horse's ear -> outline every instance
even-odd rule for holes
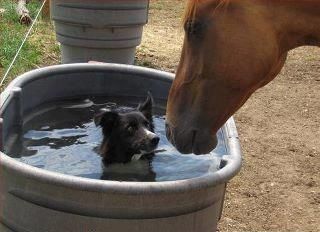
[[[96,126],[100,126],[103,128],[103,132],[111,131],[112,129],[116,124],[118,120],[119,116],[119,115],[117,112],[108,110],[106,109],[101,109],[99,113],[97,113],[94,117],[94,121]]]
[[[153,119],[152,118],[152,113],[153,103],[154,101],[152,96],[150,92],[148,92],[148,95],[145,101],[141,104],[140,103],[137,109],[144,114],[145,117],[149,120]]]

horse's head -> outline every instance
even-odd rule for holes
[[[270,18],[268,19],[263,5],[258,5],[259,1],[245,0],[190,0],[185,23],[185,38],[180,62],[174,82],[170,91],[167,107],[167,136],[180,152],[200,154],[208,153],[216,146],[217,140],[215,135],[217,131],[234,112],[239,109],[242,105],[255,90],[270,81],[276,74],[282,65],[277,36]]]

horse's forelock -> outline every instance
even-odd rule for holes
[[[185,15],[183,21],[183,23],[185,23],[189,20],[191,20],[191,21],[195,18],[196,10],[197,12],[197,7],[199,3],[202,0],[188,0],[187,6],[185,11]]]
[[[201,4],[202,0],[188,0],[187,6],[185,12],[184,19],[183,17],[183,21],[184,25],[187,21],[193,21],[195,18],[197,10],[199,4]],[[217,6],[215,10],[223,6],[226,6],[229,2],[231,0],[212,0],[215,1],[217,4]]]

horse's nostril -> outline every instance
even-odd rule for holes
[[[158,145],[160,138],[159,137],[155,137],[151,139],[151,144],[154,146]]]

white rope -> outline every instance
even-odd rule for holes
[[[0,87],[2,87],[8,75],[11,70],[11,69],[17,58],[21,50],[29,36],[39,16],[41,12],[43,7],[45,4],[47,0],[44,0],[35,18],[32,23],[23,40],[18,50],[9,66],[0,83]]]

